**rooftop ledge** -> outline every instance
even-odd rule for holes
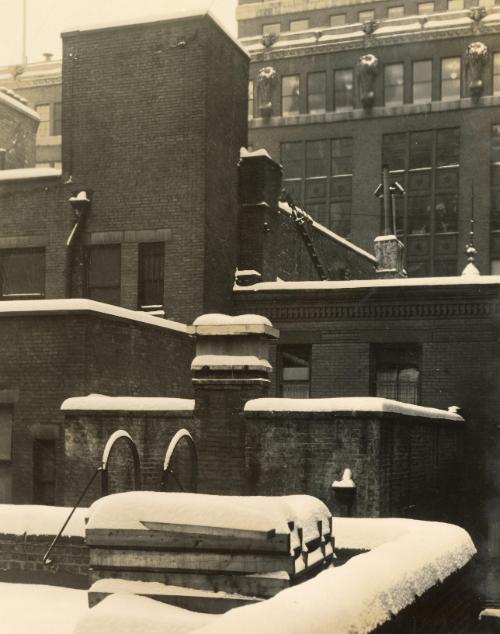
[[[350,416],[356,416],[360,414],[396,414],[414,417],[444,420],[456,422],[464,422],[463,418],[454,412],[400,402],[393,400],[376,397],[344,397],[338,398],[299,399],[285,398],[261,398],[248,401],[245,406],[243,411],[264,414],[286,413],[337,414],[346,414]]]
[[[161,397],[108,396],[100,394],[91,394],[87,396],[67,398],[62,404],[60,409],[63,411],[123,411],[146,412],[144,411],[168,412],[172,411],[177,412],[183,411],[192,412],[195,404],[193,399]]]
[[[273,338],[279,338],[279,331],[273,327],[270,321],[265,317],[259,315],[247,314],[232,316],[216,313],[202,315],[194,321],[193,325],[187,328],[189,334],[193,334],[199,336],[232,336],[255,335],[261,334]]]
[[[186,325],[178,322],[153,316],[141,311],[136,311],[87,299],[43,299],[39,300],[24,300],[0,301],[0,316],[15,316],[34,314],[78,314],[90,312],[128,320],[177,332],[187,334],[188,330]]]
[[[12,181],[27,180],[45,178],[52,178],[61,177],[62,173],[62,169],[52,168],[22,168],[16,169],[0,170],[0,182],[5,181]]]

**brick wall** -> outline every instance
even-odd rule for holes
[[[12,169],[30,167],[35,166],[35,148],[36,132],[39,124],[38,120],[15,106],[18,104],[20,108],[24,109],[24,106],[15,98],[7,96],[0,92],[0,149],[5,149],[5,169]]]

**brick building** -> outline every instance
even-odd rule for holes
[[[32,167],[35,162],[35,136],[39,121],[39,116],[33,109],[28,106],[26,100],[16,93],[3,87],[0,91],[0,170]]]
[[[368,250],[381,228],[381,212],[373,193],[379,184],[382,164],[389,164],[393,177],[406,189],[406,197],[397,199],[397,231],[407,246],[406,266],[410,276],[455,275],[465,266],[461,248],[466,241],[472,212],[476,221],[476,241],[480,245],[479,268],[482,273],[497,273],[499,264],[497,171],[499,126],[500,8],[491,3],[465,0],[350,2],[323,0],[315,2],[268,0],[264,2],[240,0],[237,12],[240,40],[251,56],[249,143],[255,148],[265,147],[284,167],[285,187],[316,219]],[[478,152],[486,159],[478,162]]]

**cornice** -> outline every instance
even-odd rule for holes
[[[377,2],[382,2],[383,0],[270,0],[259,3],[251,3],[239,5],[236,10],[236,17],[238,21],[254,19],[264,17],[271,17],[316,10],[327,9],[338,9],[338,8]]]

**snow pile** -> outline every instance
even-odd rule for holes
[[[71,512],[71,508],[46,506],[2,504],[0,508],[0,533],[15,535],[57,535],[62,526]],[[85,519],[87,512],[87,508],[79,508],[75,512],[64,531],[63,536],[85,537]]]
[[[0,181],[9,181],[30,179],[54,177],[60,177],[62,173],[61,169],[53,168],[15,168],[17,169],[1,170],[0,173]]]
[[[112,634],[116,633],[125,634],[185,634],[196,631],[217,620],[217,616],[194,612],[135,595],[115,594],[107,598],[92,609],[81,619],[72,634]],[[67,629],[64,634],[70,634],[71,629]],[[35,628],[33,632],[40,632]]]
[[[373,522],[383,522],[379,535],[387,540],[371,552],[350,559],[344,566],[328,569],[309,581],[284,590],[269,600],[229,611],[213,623],[199,630],[199,634],[251,633],[272,634],[331,634],[361,634],[370,632],[413,602],[415,598],[463,567],[476,552],[468,533],[454,525],[406,520],[381,520],[347,519],[352,526],[359,524],[358,533],[370,534]],[[406,527],[398,526],[393,530],[391,526],[392,521],[406,523]],[[370,526],[362,526],[368,521]]]
[[[236,316],[232,316],[224,314],[214,313],[210,313],[198,317],[193,323],[194,326],[209,326],[232,325],[263,325],[272,326],[271,322],[265,317],[259,315],[249,314],[245,314]]]
[[[340,481],[334,480],[332,484],[332,488],[341,489],[352,489],[356,488],[356,485],[352,478],[352,471],[348,468],[344,470],[342,477]]]
[[[91,395],[80,397],[74,397],[66,399],[61,406],[61,410],[68,411],[75,411],[79,410],[86,411],[192,411],[194,408],[194,400],[190,399],[159,397],[110,396],[99,394],[89,394]]]
[[[258,597],[251,597],[239,594],[220,591],[216,592],[212,591],[193,588],[168,585],[158,582],[133,581],[122,579],[107,578],[96,581],[90,588],[88,592],[111,594],[121,594],[179,596],[190,596],[214,598],[253,599],[257,601],[262,600]]]
[[[265,531],[275,530],[279,534],[290,534],[289,522],[294,522],[295,528],[302,527],[305,542],[318,535],[317,522],[321,520],[326,527],[331,516],[327,507],[320,501],[312,496],[300,495],[277,497],[242,496],[224,496],[189,493],[127,492],[104,497],[93,503],[89,510],[88,528],[145,530],[145,523],[154,522],[234,529]]]
[[[235,369],[242,369],[247,368],[250,370],[261,370],[270,371],[272,368],[268,361],[252,355],[198,355],[193,360],[191,366],[191,370],[199,370],[205,367],[222,370]]]
[[[445,419],[460,422],[464,420],[460,415],[449,411],[415,405],[378,397],[341,397],[339,398],[297,399],[289,398],[260,398],[247,401],[244,408],[245,412],[311,412],[315,413],[324,412],[348,412],[355,415],[359,412],[380,413],[391,413],[428,418]]]
[[[266,149],[262,148],[257,150],[250,151],[246,148],[241,146],[240,151],[240,158],[244,158],[259,157],[263,156],[272,160],[273,160],[269,153],[268,153]]]

